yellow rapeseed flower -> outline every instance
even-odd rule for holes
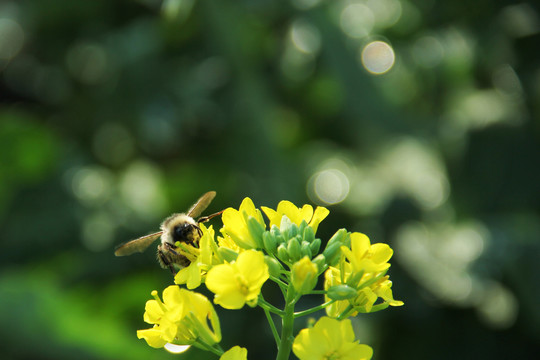
[[[137,336],[146,340],[149,345],[156,348],[162,347],[167,343],[173,343],[179,345],[188,345],[200,340],[207,344],[213,344],[221,341],[221,331],[217,314],[209,300],[203,295],[173,285],[166,288],[163,292],[163,302],[159,298],[156,291],[151,292],[156,300],[150,300],[146,303],[144,321],[154,325],[151,329],[137,330]]]
[[[239,254],[235,262],[217,265],[212,268],[207,275],[206,280],[206,287],[215,294],[214,302],[228,309],[241,309],[246,302],[250,306],[255,306],[263,284],[269,277],[268,267],[265,262],[263,253],[255,250],[248,250]]]
[[[262,206],[261,208],[270,220],[270,227],[274,225],[279,227],[283,216],[287,216],[293,224],[300,225],[303,220],[316,232],[319,224],[326,218],[329,213],[329,210],[323,207],[317,207],[314,211],[312,206],[307,204],[300,208],[296,207],[292,202],[284,200],[279,203],[276,210]]]
[[[383,276],[375,277],[380,273],[361,272],[363,273],[355,273],[351,264],[347,262],[342,262],[338,267],[329,267],[325,274],[325,281],[324,286],[327,291],[331,287],[349,283],[351,278],[362,276],[350,286],[355,286],[357,291],[355,296],[346,300],[340,300],[331,304],[325,309],[328,316],[337,317],[352,306],[354,310],[349,315],[354,316],[359,312],[371,312],[378,298],[382,299],[384,304],[392,306],[403,306],[403,301],[394,300],[391,288],[392,284],[388,276]],[[329,300],[328,295],[325,300]]]
[[[223,227],[221,231],[226,234],[240,247],[246,249],[250,249],[257,248],[258,246],[257,242],[248,225],[249,218],[253,218],[264,228],[266,227],[261,212],[257,209],[255,207],[252,200],[246,197],[241,204],[239,210],[232,208],[228,208],[223,212],[222,217]]]
[[[341,321],[327,317],[321,317],[313,327],[301,330],[295,339],[293,345],[293,353],[301,360],[370,360],[374,351],[368,345],[360,344],[356,340],[350,319]]]
[[[381,243],[371,244],[369,238],[364,234],[355,232],[355,233],[350,234],[351,245],[351,249],[343,246],[342,251],[351,264],[354,272],[380,272],[388,269],[391,265],[387,262],[393,256],[393,251],[387,244]]]

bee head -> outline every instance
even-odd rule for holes
[[[192,245],[196,244],[202,235],[202,232],[199,227],[197,222],[191,217],[181,213],[182,214],[173,214],[162,223],[160,228],[163,230],[162,243],[169,242],[172,246],[177,242],[187,243]]]
[[[182,223],[184,224],[179,224],[174,227],[171,235],[175,243],[176,241],[191,243],[197,240],[203,235],[200,229],[197,225],[189,223]]]

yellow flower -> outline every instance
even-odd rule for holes
[[[150,324],[159,324],[163,319],[167,319],[174,321],[181,318],[184,304],[180,290],[177,286],[168,286],[163,292],[163,303],[159,298],[155,289],[151,294],[155,299],[147,301],[145,306],[144,321]]]
[[[182,345],[192,343],[196,340],[201,340],[205,343],[211,345],[221,341],[221,332],[219,320],[214,308],[209,300],[203,295],[195,292],[180,288],[180,292],[183,299],[183,309],[181,321],[177,323],[178,327],[178,331],[175,338],[175,343]]]
[[[255,250],[247,250],[238,255],[237,261],[231,263],[221,264],[213,267],[208,274],[206,278],[206,287],[215,294],[214,302],[228,309],[241,309],[246,302],[250,306],[255,306],[263,284],[269,277],[268,267],[265,262],[263,253]]]
[[[247,360],[247,349],[238,346],[234,346],[234,347],[230,349],[222,355],[219,359],[220,360]]]
[[[367,360],[371,359],[373,352],[370,346],[359,344],[355,339],[353,328],[350,320],[339,321],[328,317],[322,317],[313,327],[301,330],[295,339],[293,345],[293,353],[301,360]]]
[[[377,296],[381,298],[391,306],[400,306],[404,305],[404,302],[399,300],[394,300],[392,291],[391,287],[393,282],[389,280],[389,276],[385,276],[379,280],[371,286],[374,292]]]
[[[303,294],[307,294],[316,286],[317,282],[318,269],[317,265],[312,262],[306,255],[300,260],[298,262],[294,263],[291,269],[291,282],[294,288],[298,293]]]
[[[365,235],[360,233],[350,233],[351,245],[351,250],[346,247],[342,247],[342,251],[353,267],[353,271],[358,272],[362,271],[366,272],[380,272],[387,269],[391,266],[387,261],[392,257],[393,251],[387,244],[379,243],[371,245],[369,238]]]
[[[368,287],[365,287],[359,290],[356,297],[349,300],[349,303],[353,306],[356,311],[353,314],[360,312],[367,313],[371,312],[375,303],[379,297],[383,299],[383,303],[392,306],[401,306],[404,304],[402,301],[394,300],[391,288],[392,282],[389,280],[387,275]],[[342,304],[342,312],[344,306]]]
[[[150,347],[161,348],[167,343],[172,341],[176,335],[177,331],[177,327],[174,320],[181,318],[182,307],[182,303],[178,301],[176,291],[170,287],[163,291],[164,304],[157,296],[157,291],[153,290],[152,295],[156,299],[147,301],[145,308],[144,321],[150,324],[154,324],[154,328],[137,331],[137,337],[145,339]]]
[[[356,295],[348,300],[340,300],[331,304],[325,309],[328,316],[335,317],[339,316],[351,306],[355,310],[349,315],[354,316],[359,312],[371,312],[378,298],[382,298],[384,304],[392,306],[403,306],[403,301],[394,300],[391,288],[392,283],[389,279],[389,276],[384,276],[377,279],[373,277],[376,275],[372,273],[364,273],[358,282]],[[331,287],[347,283],[350,278],[356,275],[352,270],[352,265],[349,263],[342,263],[339,268],[330,267],[325,273],[325,282],[324,286],[327,291]],[[325,300],[330,300],[327,295]],[[368,284],[366,287],[362,284]]]
[[[338,269],[334,267],[329,267],[325,273],[325,278],[324,289],[328,291],[332,286],[336,286],[345,283],[346,279],[342,282],[341,274],[342,272]],[[349,304],[349,300],[341,300],[333,303],[326,307],[325,310],[327,315],[335,318],[337,317],[346,310]],[[342,264],[343,270],[350,269],[350,264],[347,263]],[[326,295],[324,300],[328,301],[331,299]],[[350,273],[350,270],[348,271],[343,271],[344,274]]]
[[[190,263],[190,265],[182,269],[175,275],[175,284],[186,284],[188,289],[193,289],[198,287],[204,279],[209,269],[217,262],[214,258],[212,248],[213,242],[215,245],[214,238],[214,231],[211,225],[208,229],[202,224],[199,224],[203,235],[199,241],[200,252],[196,259]]]
[[[220,230],[227,235],[240,247],[246,249],[251,249],[260,247],[258,240],[248,224],[249,219],[253,218],[263,230],[266,227],[260,211],[256,209],[251,199],[246,197],[242,202],[239,209],[228,208],[222,213],[223,228]]]
[[[284,200],[279,203],[276,210],[266,207],[261,207],[261,208],[270,220],[270,227],[274,225],[280,227],[283,215],[288,217],[291,222],[299,226],[303,220],[316,232],[319,224],[326,218],[329,213],[329,210],[323,207],[317,207],[314,212],[312,206],[307,204],[300,208],[296,207],[292,202]]]
[[[167,343],[172,343],[180,345],[188,345],[200,340],[208,344],[213,344],[221,341],[221,331],[217,315],[210,301],[204,296],[173,285],[166,288],[163,292],[163,303],[159,298],[156,291],[151,292],[156,300],[150,300],[146,303],[144,321],[150,324],[154,324],[153,328],[137,331],[137,336],[146,340],[149,345],[156,348],[162,347]]]

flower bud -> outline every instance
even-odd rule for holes
[[[270,229],[270,233],[275,237],[279,236],[281,233],[279,227],[276,225],[272,225]]]
[[[259,223],[255,217],[251,216],[250,215],[247,219],[247,224],[249,232],[251,236],[254,240],[256,244],[257,248],[263,248],[263,243],[262,234],[263,234],[265,230],[264,226]]]
[[[295,237],[299,234],[299,230],[297,225],[295,223],[291,223],[290,227],[288,228],[288,232],[289,238],[291,238]]]
[[[317,283],[318,268],[317,265],[310,261],[308,257],[304,257],[292,265],[291,272],[291,281],[294,288],[298,293],[303,294],[309,293],[316,285]]]
[[[327,244],[327,248],[336,242],[341,244],[342,245],[346,245],[346,238],[348,237],[348,233],[346,229],[339,229],[330,239]]]
[[[334,266],[340,258],[336,255],[340,255],[340,247],[350,241],[348,232],[344,229],[339,229],[332,237],[328,242],[324,251],[322,252],[327,260],[327,262],[330,266]]]
[[[277,277],[279,277],[282,266],[275,258],[269,256],[265,256],[264,260],[268,267],[269,272],[270,276]]]
[[[218,252],[222,259],[229,263],[233,261],[238,257],[238,253],[235,251],[231,249],[224,247],[219,247],[218,250]]]
[[[281,219],[280,225],[279,227],[281,234],[282,234],[287,237],[289,237],[290,228],[291,228],[293,224],[289,218],[285,215],[283,215]]]
[[[336,285],[329,288],[327,292],[327,295],[330,299],[335,300],[345,300],[350,299],[356,296],[357,296],[357,292],[356,289],[355,289],[343,284],[339,284],[341,285]]]
[[[287,249],[289,256],[292,261],[297,261],[302,257],[301,248],[300,244],[297,238],[293,238],[289,240],[288,244]]]
[[[323,253],[327,261],[327,262],[330,266],[334,266],[339,260],[340,249],[342,244],[336,241],[334,243],[327,245],[327,246]]]
[[[303,238],[304,240],[309,242],[310,243],[314,241],[315,239],[315,232],[312,227],[308,226],[303,230]]]
[[[277,249],[277,255],[279,259],[286,263],[290,261],[290,258],[288,253],[287,248],[284,243],[283,243],[279,245]]]
[[[326,263],[326,259],[323,254],[318,254],[312,261],[313,263],[317,265],[319,272],[322,272],[325,267]]]
[[[298,232],[299,234],[303,234],[306,227],[308,227],[308,225],[306,221],[304,220],[302,220],[300,224],[298,226]]]
[[[307,256],[310,260],[312,257],[311,249],[310,245],[311,245],[310,243],[306,241],[302,241],[301,246],[301,250],[302,256]]]
[[[269,254],[273,254],[276,253],[277,249],[277,242],[275,237],[272,233],[268,232],[264,232],[263,235],[263,241],[264,247]]]
[[[321,239],[317,238],[311,242],[310,247],[312,256],[314,256],[319,253],[320,248],[321,244]]]

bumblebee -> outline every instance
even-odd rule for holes
[[[160,226],[160,231],[155,233],[140,237],[120,245],[115,249],[115,256],[125,256],[144,251],[155,241],[160,238],[161,242],[157,248],[157,258],[159,263],[162,268],[169,269],[173,274],[177,274],[175,266],[181,269],[189,265],[190,261],[185,255],[181,254],[177,246],[177,242],[197,247],[202,234],[199,224],[207,221],[216,216],[220,215],[223,211],[208,216],[202,217],[196,220],[209,205],[216,196],[216,191],[209,191],[201,196],[193,206],[185,213],[180,213],[174,214],[165,219]]]

